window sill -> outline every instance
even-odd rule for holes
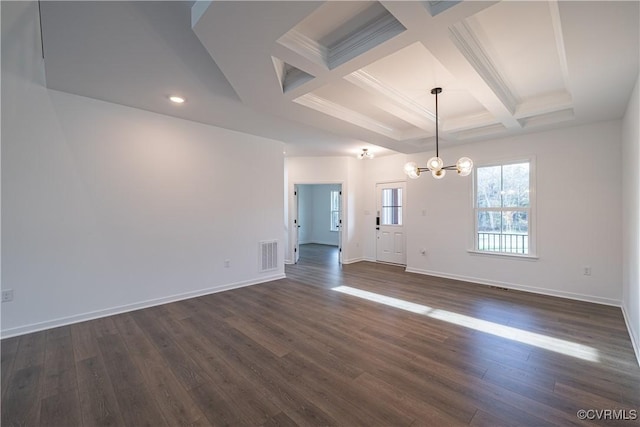
[[[501,257],[515,259],[519,259],[527,261],[536,261],[540,258],[536,255],[528,255],[508,253],[496,252],[483,251],[471,250],[466,251],[472,255],[476,255],[494,257]]]

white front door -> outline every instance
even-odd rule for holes
[[[377,261],[406,265],[406,258],[404,224],[405,182],[376,184],[377,202],[377,216],[376,223],[377,243],[376,247],[377,253]]]

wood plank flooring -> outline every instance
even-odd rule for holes
[[[286,279],[2,340],[1,345],[1,426],[204,426],[208,425],[257,426],[331,425],[352,426],[494,426],[639,425],[639,420],[581,420],[575,415],[579,409],[611,409],[630,418],[640,409],[640,374],[620,309],[406,273],[399,267],[364,262],[339,267],[334,247],[303,245],[299,264],[286,267]],[[387,297],[384,304],[336,291],[338,285],[370,297],[376,295]],[[565,353],[585,351],[598,361],[586,360],[559,352],[558,344],[566,343]],[[403,301],[409,303],[402,310],[392,305]],[[536,344],[519,342],[535,336]],[[503,338],[506,325],[513,336]],[[547,336],[555,351],[548,350]]]

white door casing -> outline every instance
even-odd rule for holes
[[[300,230],[299,217],[299,207],[298,186],[294,184],[294,208],[295,216],[293,222],[294,244],[294,263],[298,263],[299,259],[299,234]]]
[[[376,184],[377,204],[376,231],[376,257],[377,261],[397,264],[406,265],[406,239],[404,229],[404,206],[406,203],[406,182],[393,182],[387,183]]]

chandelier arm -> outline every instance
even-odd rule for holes
[[[449,165],[451,166],[446,166],[441,169],[445,170],[457,170],[457,166],[455,165]]]

